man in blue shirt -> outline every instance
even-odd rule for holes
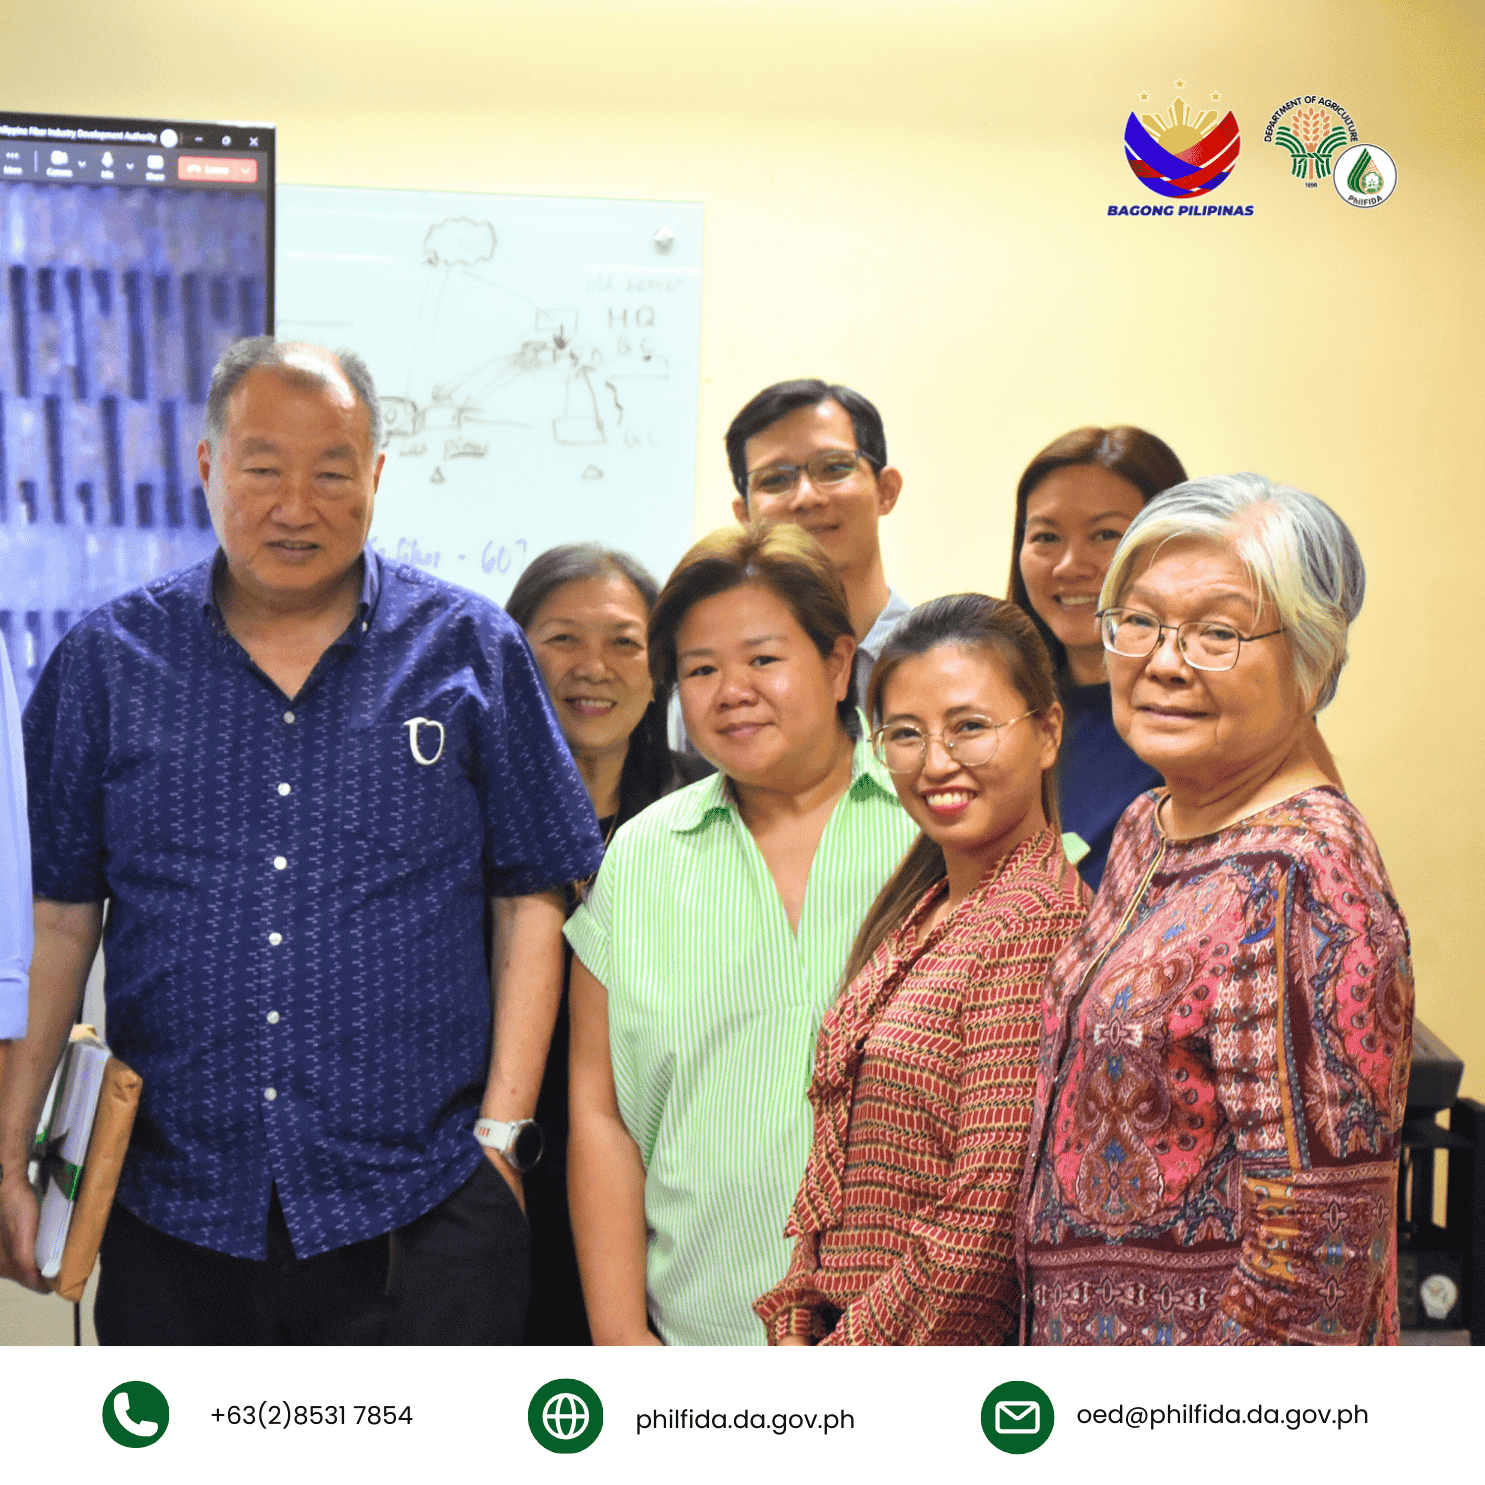
[[[25,715],[36,902],[32,1024],[0,1083],[0,1263],[33,1288],[35,1204],[23,1182],[25,1142],[80,997],[107,908],[105,993],[110,1046],[144,1076],[142,1104],[104,1244],[95,1321],[101,1342],[191,1344],[353,1341],[496,1343],[520,1339],[529,1256],[519,1177],[540,1144],[530,1121],[561,987],[562,884],[596,870],[601,851],[596,824],[521,633],[494,604],[410,567],[383,561],[366,544],[382,462],[377,394],[358,358],[260,338],[229,349],[214,374],[198,461],[221,548],[214,558],[105,605],[69,632],[46,666]],[[496,923],[491,973],[481,929],[488,903]]]
[[[28,970],[32,945],[31,874],[19,708],[3,637],[0,637],[0,1042],[24,1036],[27,1022]]]

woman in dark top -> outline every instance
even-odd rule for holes
[[[524,630],[549,691],[558,720],[597,813],[605,844],[622,824],[662,796],[708,771],[707,766],[670,752],[666,735],[667,701],[651,684],[645,630],[659,588],[643,567],[630,556],[586,543],[548,549],[524,570],[505,607]],[[586,1345],[590,1339],[569,1222],[566,1189],[568,1110],[568,1010],[566,978],[535,1116],[547,1139],[543,1159],[523,1180],[532,1237],[532,1290],[525,1335],[527,1345]],[[569,893],[568,913],[577,906],[576,890]]]
[[[1059,767],[1059,803],[1064,830],[1080,836],[1090,849],[1078,864],[1084,879],[1097,891],[1116,822],[1133,799],[1161,782],[1160,776],[1131,751],[1114,728],[1097,613],[1100,588],[1122,534],[1150,498],[1187,478],[1180,460],[1162,440],[1137,427],[1083,427],[1054,440],[1031,461],[1018,483],[1010,598],[1030,615],[1052,654],[1065,716]]]

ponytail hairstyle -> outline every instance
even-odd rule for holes
[[[970,592],[937,598],[913,609],[890,635],[872,671],[867,687],[866,708],[874,728],[881,723],[883,691],[899,663],[945,645],[990,654],[1003,665],[1010,684],[1020,695],[1027,710],[1041,717],[1059,701],[1051,657],[1031,618],[1016,603]],[[948,874],[942,848],[921,832],[867,913],[849,956],[841,985],[852,982],[887,937],[898,928],[925,893]],[[1042,809],[1050,828],[1060,831],[1055,765],[1043,772],[1041,790]]]

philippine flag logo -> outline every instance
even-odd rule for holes
[[[1130,113],[1126,125],[1124,140],[1128,162],[1135,176],[1149,189],[1165,197],[1188,199],[1208,194],[1228,179],[1240,149],[1239,126],[1231,110],[1219,120],[1215,109],[1193,114],[1184,98],[1177,98],[1164,116]],[[1211,100],[1216,101],[1221,95],[1214,93]]]

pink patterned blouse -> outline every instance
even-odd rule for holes
[[[754,1305],[773,1342],[796,1333],[830,1345],[998,1344],[1015,1330],[1014,1209],[1030,1117],[1041,987],[1047,968],[1085,916],[1089,893],[1049,829],[1024,842],[918,944],[919,926],[947,889],[942,883],[928,892],[827,1013],[821,1028],[810,1095],[815,1108],[815,1140],[786,1232],[798,1241],[785,1279]]]
[[[1018,1246],[1032,1344],[1394,1344],[1397,1340],[1395,1209],[1400,1129],[1409,1074],[1413,995],[1407,930],[1372,836],[1344,794],[1326,786],[1309,790],[1213,835],[1168,842],[1156,820],[1157,793],[1137,799],[1118,826],[1100,892],[1084,928],[1059,956],[1049,977]]]

